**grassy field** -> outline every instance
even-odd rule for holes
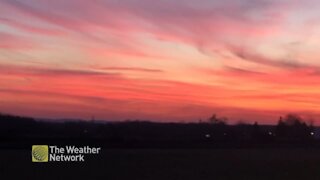
[[[119,179],[138,180],[211,180],[227,179],[242,180],[296,180],[294,179],[316,180],[320,180],[320,149],[207,149],[203,150],[195,149],[191,150],[171,149],[167,150],[149,149],[118,149],[108,150],[104,149],[101,155],[87,157],[86,162],[78,163],[55,162],[45,163],[31,163],[30,150],[0,150],[0,179],[9,179],[4,177],[9,177],[12,179],[17,176],[27,179],[84,179],[91,180],[98,179],[115,180]]]

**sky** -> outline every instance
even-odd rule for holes
[[[242,122],[251,123],[255,121],[265,124],[277,123],[279,116],[289,113],[296,113],[320,125],[320,40],[320,2],[316,0],[301,1],[297,0],[184,0],[177,1],[167,0],[37,0],[0,0],[0,112],[44,118],[74,118],[89,119],[93,118],[118,121],[132,119],[184,122],[204,120],[214,113],[229,118],[229,123]]]

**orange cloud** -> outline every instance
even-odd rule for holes
[[[118,120],[132,118],[151,119],[165,121],[173,120],[180,121],[185,120],[190,121],[205,117],[215,112],[232,118],[233,122],[240,119],[259,120],[267,123],[277,119],[279,115],[293,111],[318,117],[319,105],[320,71],[317,53],[312,53],[319,44],[302,33],[310,27],[310,18],[317,19],[317,9],[306,8],[312,5],[318,8],[316,0],[305,3],[298,1],[276,1],[234,0],[216,1],[206,0],[199,2],[188,0],[183,3],[176,1],[150,1],[144,0],[134,1],[128,0],[118,1],[110,0],[90,2],[86,0],[53,1],[47,0],[39,1],[3,0],[0,3],[0,21],[2,25],[0,29],[0,108],[8,112],[47,117],[89,117],[93,114],[100,118]],[[313,37],[318,37],[317,25],[312,25]],[[295,41],[298,48],[286,48]],[[33,62],[31,66],[26,66],[26,60]],[[297,18],[296,12],[304,12]]]

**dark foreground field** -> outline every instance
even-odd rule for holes
[[[84,179],[91,180],[98,179],[115,180],[119,179],[134,180],[169,180],[173,179],[180,180],[204,180],[208,179],[213,180],[225,179],[246,180],[278,180],[296,180],[294,179],[316,180],[320,180],[320,149],[208,149],[204,150],[198,149],[185,150],[179,149],[162,150],[154,149],[114,149],[108,150],[104,149],[102,154],[87,158],[86,162],[78,163],[55,162],[43,163],[32,163],[31,160],[30,150],[0,150],[0,179],[17,179],[14,177],[20,177],[26,179]]]

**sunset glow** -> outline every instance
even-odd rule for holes
[[[230,123],[241,121],[250,123],[256,121],[267,124],[275,123],[279,116],[289,113],[296,113],[313,120],[318,124],[320,119],[320,2],[315,0],[302,1],[294,0],[186,0],[182,1],[162,0],[154,1],[148,0],[0,0],[0,112],[44,118],[74,118],[89,119],[93,116],[97,119],[112,120],[141,119],[145,120],[187,122],[207,118],[213,113],[228,117]]]

